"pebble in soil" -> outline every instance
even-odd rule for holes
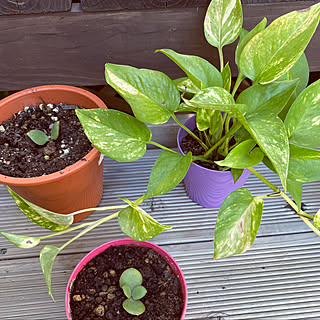
[[[61,104],[41,104],[37,107],[33,106],[26,107],[18,113],[14,114],[12,118],[0,124],[0,173],[7,176],[24,178],[40,176],[60,171],[73,164],[79,160],[84,158],[92,148],[92,146],[85,134],[77,116],[76,117],[75,110],[78,106],[59,103]],[[36,145],[26,134],[31,130],[37,129],[42,131],[48,136],[50,136],[52,125],[58,121],[60,122],[59,136],[57,140],[51,141],[42,146]]]
[[[179,282],[164,258],[150,249],[139,247],[124,246],[113,246],[94,258],[81,270],[73,284],[70,296],[70,303],[72,318],[74,320],[99,320],[103,319],[116,320],[180,320],[183,306],[183,299]],[[142,285],[147,289],[147,295],[140,300],[145,304],[146,310],[141,316],[134,316],[129,314],[123,309],[122,304],[126,298],[122,290],[119,285],[119,280],[122,272],[129,268],[135,268],[141,272],[143,279]]]

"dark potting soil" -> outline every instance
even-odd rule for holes
[[[92,145],[87,138],[77,117],[74,109],[79,108],[78,106],[62,104],[57,105],[49,104],[42,104],[38,107],[30,106],[19,112],[14,114],[12,118],[0,124],[0,173],[7,176],[24,178],[40,176],[60,171],[71,165],[84,157],[92,149]],[[60,122],[59,136],[57,140],[51,141],[42,146],[38,145],[29,138],[27,134],[30,130],[37,129],[42,131],[50,137],[52,125],[58,121]]]
[[[193,156],[198,156],[202,155],[206,152],[203,148],[195,138],[188,134],[188,135],[184,137],[180,144],[180,146],[182,150],[185,154],[191,151]],[[213,163],[213,164],[206,162],[198,160],[194,162],[203,167],[214,170],[219,170],[219,166]],[[199,131],[196,127],[193,131],[194,134],[199,137]],[[210,158],[207,160],[217,160],[217,159]],[[223,160],[223,158],[219,159],[219,160]]]
[[[180,320],[183,307],[183,299],[179,282],[162,256],[150,249],[141,247],[121,245],[122,246],[112,246],[99,255],[94,258],[80,271],[72,286],[70,298],[71,315],[73,320],[91,320],[95,319],[124,320]],[[142,274],[143,280],[142,285],[146,288],[147,292],[146,296],[141,299],[147,309],[142,315],[136,316],[131,315],[123,309],[122,304],[126,298],[119,284],[119,280],[122,272],[129,268],[136,268]]]

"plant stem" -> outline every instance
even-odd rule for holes
[[[224,65],[223,52],[222,47],[219,47],[219,51],[220,65],[220,71],[221,73],[224,67]]]
[[[232,96],[234,96],[241,83],[245,78],[245,76],[241,73],[239,73],[235,84],[232,92]]]
[[[222,144],[225,140],[233,135],[241,126],[242,125],[238,122],[234,124],[234,125],[228,133],[226,134],[210,148],[203,156],[204,158],[208,158],[216,148]]]
[[[56,236],[61,235],[68,232],[74,231],[81,228],[92,225],[95,222],[87,222],[89,223],[84,223],[67,229],[63,231],[58,232],[44,236],[38,238],[42,239],[41,240]]]
[[[301,210],[299,210],[297,206],[285,193],[275,186],[254,169],[252,168],[246,168],[261,180],[276,193],[283,197],[287,202],[295,211],[295,213],[299,215],[300,216],[313,220],[313,216]]]
[[[231,117],[228,113],[228,115],[225,122],[225,133],[226,135],[229,131],[229,129]],[[224,144],[225,144],[224,149],[224,155],[226,156],[228,153],[229,140],[231,139],[227,138]]]
[[[306,217],[302,216],[299,217],[309,226],[311,230],[319,236],[320,236],[320,232]]]
[[[68,241],[59,248],[61,252],[61,250],[62,250],[71,243],[79,238],[83,235],[90,231],[99,225],[112,219],[118,216],[119,212],[117,212],[113,214],[103,218],[97,221],[96,221],[89,226],[89,227],[82,231],[76,236]]]
[[[186,131],[195,139],[196,139],[206,152],[208,149],[208,147],[203,143],[199,137],[198,137],[189,129],[182,123],[179,121],[175,115],[174,113],[172,116],[172,118]]]
[[[121,205],[117,206],[109,206],[105,207],[89,208],[84,209],[76,211],[72,213],[68,214],[65,215],[67,216],[73,216],[82,213],[90,211],[102,211],[113,210],[122,209],[126,207],[125,205]]]
[[[207,145],[210,146],[211,146],[211,142],[206,131],[203,131]]]
[[[214,161],[206,159],[202,156],[193,156],[192,159],[193,162],[198,160],[213,164],[214,163],[215,163]]]
[[[149,141],[148,143],[156,146],[167,151],[169,151],[173,153],[177,153],[177,152],[160,144],[154,141]]]

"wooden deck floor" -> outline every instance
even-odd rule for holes
[[[186,277],[189,294],[189,301],[186,319],[229,320],[242,320],[320,319],[320,289],[318,284],[320,279],[320,239],[310,231],[298,217],[293,215],[281,199],[274,198],[266,201],[262,222],[257,238],[252,248],[245,254],[217,261],[213,261],[213,232],[218,210],[202,208],[189,200],[181,183],[167,195],[153,198],[144,204],[144,208],[162,223],[173,226],[173,229],[158,236],[152,241],[161,245],[172,254],[180,265]],[[64,293],[67,282],[72,270],[83,256],[98,245],[113,239],[124,237],[115,220],[98,228],[67,247],[57,259],[54,265],[52,281],[56,303],[51,301],[41,272],[38,255],[39,247],[28,250],[19,249],[7,242],[4,238],[0,238],[0,290],[1,320],[21,319],[28,320],[61,320],[66,318],[64,310]],[[101,205],[119,204],[118,196],[124,196],[130,199],[136,199],[145,192],[151,167],[160,151],[150,149],[143,158],[133,163],[119,163],[105,158],[104,193]],[[9,196],[4,186],[0,186],[0,230],[25,235],[42,235],[48,233],[27,220]],[[314,213],[320,206],[320,183],[306,184],[304,191],[304,201],[307,212]],[[250,176],[246,185],[254,195],[269,191],[254,176]],[[266,175],[273,183],[277,183],[277,177],[262,165],[258,170]],[[66,241],[66,235],[46,242],[55,245],[60,245]],[[95,220],[102,213],[95,213],[86,220]]]

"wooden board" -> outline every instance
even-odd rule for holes
[[[163,71],[173,78],[184,75],[179,68],[165,56],[160,54],[154,54],[154,50],[161,48],[170,48],[182,53],[198,55],[218,66],[219,62],[217,50],[209,45],[206,41],[203,34],[203,20],[207,8],[170,8],[165,9],[117,12],[98,12],[60,13],[41,15],[21,15],[3,16],[0,22],[0,74],[0,91],[9,90],[17,90],[43,84],[67,84],[81,86],[100,85],[105,84],[104,71],[104,65],[107,61],[119,64],[127,64],[140,68],[148,68]],[[314,1],[301,1],[293,3],[281,3],[254,5],[244,5],[244,27],[250,29],[265,16],[271,21],[280,15],[296,9],[305,8]],[[319,28],[309,46],[307,53],[311,71],[320,71],[320,32]],[[235,44],[224,48],[225,61],[230,61],[234,74],[236,70],[234,62],[234,54]]]
[[[72,0],[0,0],[0,15],[24,14],[41,13],[56,12],[67,11],[71,10]]]
[[[81,0],[81,6],[84,11],[99,11],[122,10],[152,9],[159,8],[164,8],[185,7],[183,8],[192,7],[206,7],[210,4],[210,0],[133,0],[111,0],[107,1],[101,0]],[[242,0],[242,4],[255,4],[287,2],[296,2],[300,0]],[[317,0],[312,1],[316,4]]]

